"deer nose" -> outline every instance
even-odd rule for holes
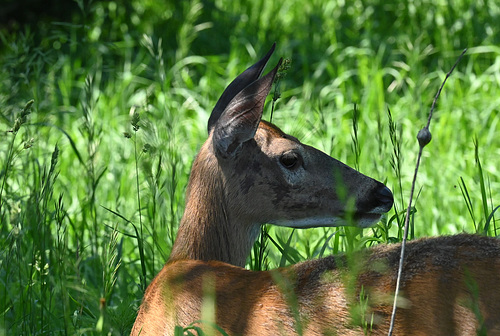
[[[381,207],[382,207],[388,211],[392,208],[393,202],[394,201],[392,192],[389,188],[383,185],[377,189],[376,192],[377,198]]]
[[[388,212],[391,208],[393,204],[393,195],[390,189],[380,182],[376,182],[376,184],[372,188],[365,196],[358,200],[356,206],[358,212],[363,213],[367,213],[380,214]]]

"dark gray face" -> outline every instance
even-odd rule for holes
[[[232,208],[249,221],[257,224],[268,223],[284,226],[301,228],[353,224],[362,227],[370,226],[380,219],[381,214],[387,212],[392,206],[393,201],[392,194],[383,184],[360,173],[314,148],[301,143],[295,138],[284,133],[275,126],[266,122],[261,122],[253,139],[244,143],[233,159],[219,158],[219,163],[227,184],[228,198]]]

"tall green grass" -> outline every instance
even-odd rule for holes
[[[391,4],[375,1],[330,2],[325,0],[276,2],[270,1],[80,1],[80,10],[63,22],[43,21],[34,26],[0,30],[0,128],[3,134],[0,147],[0,334],[126,334],[130,329],[144,289],[168,258],[184,206],[184,192],[192,160],[206,137],[206,123],[210,112],[226,85],[277,41],[275,61],[281,56],[292,60],[287,76],[282,79],[272,119],[281,129],[388,184],[395,194],[395,207],[376,227],[362,231],[354,228],[324,228],[301,230],[267,227],[247,263],[250,269],[266,269],[384,242],[401,240],[401,228],[417,151],[416,134],[425,122],[433,98],[447,71],[463,48],[470,49],[443,89],[431,128],[434,140],[426,147],[417,183],[417,197],[412,214],[412,237],[468,231],[497,235],[500,177],[500,90],[499,5],[492,1],[410,1]],[[271,119],[270,103],[264,119]]]

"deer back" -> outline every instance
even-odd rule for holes
[[[169,335],[176,325],[186,327],[201,319],[202,303],[215,293],[215,323],[230,335],[387,335],[392,307],[400,250],[400,244],[380,246],[353,254],[306,261],[290,267],[270,271],[254,272],[216,261],[206,262],[195,260],[177,261],[166,265],[148,289],[136,325],[142,325],[142,335]],[[500,244],[497,239],[473,235],[461,235],[422,239],[408,243],[395,327],[394,335],[473,335],[477,334],[500,335]],[[211,328],[210,324],[194,323],[203,328]],[[139,334],[137,327],[132,334]]]

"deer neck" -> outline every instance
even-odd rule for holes
[[[224,178],[217,163],[217,159],[206,150],[202,148],[193,165],[186,195],[186,207],[169,260],[169,261],[186,259],[205,260],[216,260],[243,267],[250,252],[253,244],[259,234],[260,224],[247,221],[236,213],[234,207],[230,205],[226,192]]]

